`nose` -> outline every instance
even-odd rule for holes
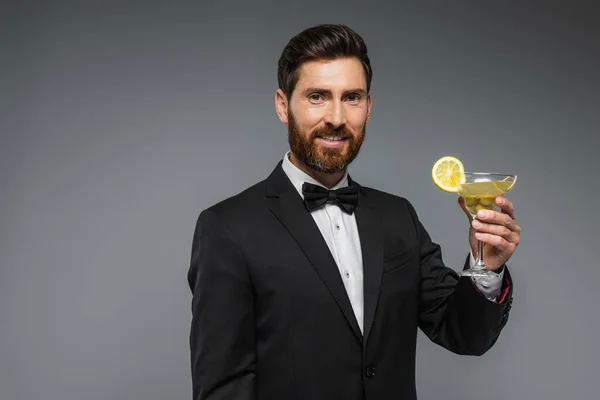
[[[331,104],[326,114],[324,119],[327,124],[334,128],[338,128],[342,126],[346,123],[346,119],[345,110],[341,101],[335,101],[330,103]]]

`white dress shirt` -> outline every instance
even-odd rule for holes
[[[349,298],[361,332],[363,331],[363,310],[364,306],[363,283],[363,274],[362,255],[358,230],[354,213],[350,215],[342,211],[337,205],[325,204],[325,206],[313,211],[311,214],[329,248],[338,268]],[[299,194],[303,199],[302,187],[304,182],[326,187],[295,166],[289,159],[289,150],[283,159],[282,168]],[[503,270],[499,277],[472,278],[478,287],[490,301],[496,301],[501,291]],[[348,186],[348,171],[346,171],[340,181],[332,189],[337,189]],[[471,253],[471,266],[475,262]]]

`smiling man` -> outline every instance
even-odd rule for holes
[[[482,282],[458,275],[444,264],[439,246],[432,241],[408,199],[360,185],[349,176],[348,169],[363,144],[372,106],[370,88],[372,73],[365,43],[357,33],[344,25],[320,25],[303,31],[289,41],[279,60],[275,105],[278,118],[287,125],[290,149],[266,179],[201,212],[195,227],[188,281],[193,294],[190,340],[194,400],[240,399],[251,400],[361,400],[416,399],[415,366],[417,332],[419,328],[434,342],[457,354],[482,355],[495,343],[507,320],[512,301],[512,283],[506,263],[518,245],[520,229],[514,220],[513,204],[503,196],[498,199],[499,211],[491,211],[476,229],[470,226],[468,242],[474,252],[475,232],[486,233],[484,240],[495,256],[487,267],[499,273],[498,278]],[[470,255],[465,261],[465,268],[473,261]]]

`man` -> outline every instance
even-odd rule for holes
[[[290,150],[266,179],[200,213],[193,240],[189,282],[193,295],[190,340],[194,400],[333,400],[360,400],[416,399],[415,376],[415,352],[418,327],[434,342],[457,354],[482,355],[496,342],[507,320],[512,296],[511,278],[505,264],[518,245],[520,229],[514,220],[512,203],[503,197],[498,202],[501,211],[494,211],[470,228],[471,255],[476,249],[475,233],[482,233],[490,269],[500,273],[500,279],[480,282],[467,277],[461,278],[442,262],[439,246],[433,243],[408,200],[360,185],[349,177],[347,168],[360,150],[371,111],[370,83],[372,74],[365,44],[359,35],[343,25],[322,25],[305,30],[291,40],[280,57],[275,102],[278,118],[288,126]]]

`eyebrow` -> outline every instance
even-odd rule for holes
[[[332,94],[331,90],[322,88],[312,87],[313,88],[308,88],[303,91],[304,95],[311,93],[317,92],[318,93],[324,93],[330,95]],[[354,89],[344,90],[342,95],[354,94],[358,94],[364,96],[366,95],[366,90],[365,90],[361,88],[356,88]]]

